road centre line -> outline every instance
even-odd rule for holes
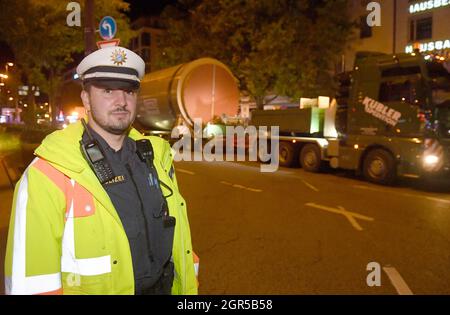
[[[413,295],[413,293],[399,273],[394,267],[383,267],[383,269],[387,275],[392,284],[400,296],[401,295]]]
[[[426,197],[426,199],[434,201],[446,203],[450,203],[450,200],[443,199],[439,198],[431,197]]]
[[[410,197],[421,198],[425,198],[430,200],[439,202],[450,203],[450,200],[443,199],[441,198],[431,197],[421,194],[415,194],[400,192],[384,189],[372,187],[361,185],[353,185],[353,187],[362,189],[375,191],[382,192],[386,192],[396,194],[401,196]]]
[[[391,191],[384,189],[373,187],[362,185],[353,185],[353,187],[362,189],[375,191],[382,192],[386,192],[395,193],[404,196],[413,196],[417,197],[418,196],[413,194],[407,193],[398,192],[394,191]]]
[[[225,181],[221,181],[220,183],[235,188],[246,190],[253,192],[262,192],[262,190],[260,189],[253,188],[244,186],[242,185],[230,183]]]
[[[182,173],[188,174],[191,175],[195,175],[195,173],[191,171],[179,168],[176,168],[176,171]]]
[[[258,189],[251,188],[247,187],[246,189],[253,192],[262,192],[262,190]]]
[[[439,202],[446,203],[450,203],[450,200],[439,198],[426,196],[421,194],[415,194],[400,192],[389,190],[373,187],[362,185],[353,185],[353,187],[361,189],[376,191],[381,192],[387,192],[407,197],[424,198],[434,201]],[[301,180],[306,186],[315,191],[319,192],[318,188],[306,181],[301,177],[296,175],[296,173],[289,171],[278,171],[273,174],[284,175],[290,177]],[[177,172],[183,173],[191,175],[195,175],[197,173],[184,169],[180,168],[176,168]],[[255,192],[261,192],[261,190],[243,186],[245,187],[243,189]],[[239,164],[237,167],[248,168],[248,169],[257,168],[252,166]],[[238,185],[234,188],[243,188]],[[232,164],[238,164],[236,163],[229,163]]]

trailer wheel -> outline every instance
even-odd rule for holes
[[[289,142],[281,141],[279,144],[279,162],[280,166],[285,167],[292,167],[295,162],[298,155],[298,149],[294,144]]]
[[[322,165],[320,150],[320,149],[317,145],[313,144],[308,144],[304,145],[301,151],[300,158],[300,163],[304,170],[308,171],[309,172],[320,172]]]
[[[393,184],[396,178],[396,167],[394,158],[392,154],[382,149],[374,149],[368,153],[364,159],[363,164],[363,174],[366,180],[378,184],[385,185],[389,185]]]

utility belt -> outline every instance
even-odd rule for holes
[[[148,288],[136,288],[136,295],[171,295],[171,291],[173,283],[174,277],[174,266],[173,262],[169,260],[164,266],[162,273],[159,279],[155,283],[155,284]]]

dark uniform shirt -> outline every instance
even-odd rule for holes
[[[111,200],[121,220],[129,241],[133,264],[136,294],[142,294],[163,293],[154,289],[161,280],[163,272],[167,276],[167,267],[170,263],[174,229],[163,225],[164,199],[155,172],[150,170],[146,163],[140,160],[136,152],[136,142],[129,137],[125,138],[122,148],[116,151],[110,147],[104,139],[90,128],[91,133],[101,146],[116,177],[103,185]],[[88,137],[85,131],[82,138],[86,142]]]

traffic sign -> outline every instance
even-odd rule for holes
[[[99,41],[96,43],[98,48],[100,49],[113,46],[119,46],[120,42],[120,39],[111,39],[113,40]]]
[[[105,40],[111,40],[116,34],[117,28],[115,20],[110,16],[104,16],[100,22],[99,27],[100,36]]]

